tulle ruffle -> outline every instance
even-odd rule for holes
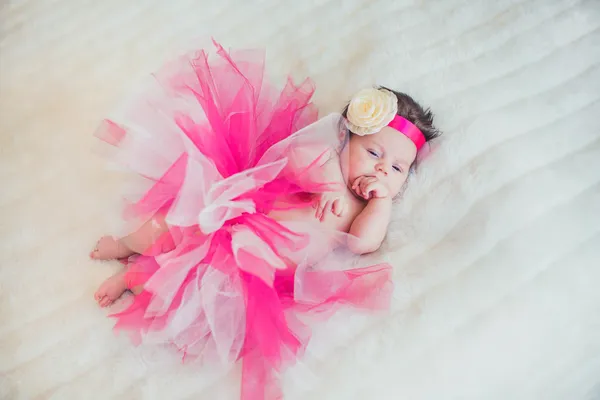
[[[127,197],[124,218],[130,232],[159,217],[168,228],[157,233],[145,251],[129,260],[127,279],[131,286],[143,286],[142,292],[127,309],[114,315],[116,329],[128,331],[136,343],[171,344],[186,357],[226,365],[243,362],[242,399],[280,398],[281,392],[277,378],[282,369],[302,354],[310,338],[310,329],[302,315],[317,314],[324,316],[345,305],[373,310],[387,308],[391,293],[390,267],[384,264],[366,267],[358,266],[355,256],[344,249],[345,235],[323,231],[311,221],[287,223],[269,217],[274,210],[308,206],[312,194],[332,190],[332,183],[324,181],[319,171],[329,154],[339,146],[339,115],[331,115],[316,122],[317,113],[310,101],[315,86],[308,80],[297,86],[290,81],[279,91],[264,80],[263,56],[261,51],[227,52],[216,42],[217,58],[211,61],[204,50],[177,60],[155,75],[154,85],[129,103],[119,118],[106,120],[96,134],[113,149],[113,160],[136,173],[143,183],[138,195]]]

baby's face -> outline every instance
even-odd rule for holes
[[[400,191],[407,178],[410,167],[415,159],[417,152],[415,144],[403,134],[390,127],[385,127],[380,131],[374,134],[362,136],[352,135],[346,150],[348,154],[348,167],[345,173],[349,187],[359,176],[374,176],[386,186],[389,191],[391,197],[396,196]]]

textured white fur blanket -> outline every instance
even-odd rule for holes
[[[328,326],[345,328],[332,338],[325,327],[315,333],[315,342],[305,364],[315,375],[306,374],[300,365],[285,377],[285,394],[293,399],[600,399],[600,41],[600,4],[597,0],[295,1],[168,1],[8,0],[0,5],[0,148],[2,184],[0,194],[0,399],[236,399],[238,370],[224,377],[182,366],[168,354],[132,347],[126,337],[113,337],[110,322],[91,297],[97,285],[119,266],[88,261],[87,255],[97,236],[111,229],[117,217],[117,182],[90,151],[94,127],[136,83],[169,58],[192,47],[207,45],[211,35],[228,47],[267,47],[269,70],[275,78],[312,76],[318,88],[315,100],[324,113],[338,109],[356,89],[375,83],[406,91],[432,107],[445,136],[411,183],[395,213],[386,253],[395,267],[396,293],[390,316],[357,320],[335,317]]]

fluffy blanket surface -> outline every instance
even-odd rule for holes
[[[114,337],[111,322],[94,302],[93,293],[102,280],[120,267],[115,263],[95,263],[86,258],[97,237],[113,228],[118,216],[118,178],[104,169],[104,161],[91,153],[94,128],[141,80],[168,59],[188,49],[209,46],[210,35],[227,47],[266,47],[268,68],[274,79],[311,77],[317,85],[315,101],[324,113],[339,109],[356,89],[379,83],[406,92],[431,107],[444,134],[414,175],[395,212],[384,254],[395,267],[396,290],[391,313],[374,318],[334,318],[317,332],[304,364],[291,369],[283,378],[286,399],[599,399],[600,395],[600,107],[600,3],[594,0],[300,1],[136,1],[5,1],[0,7],[0,297],[0,399],[236,399],[240,371],[221,376],[183,366],[169,353],[133,347],[125,336]]]

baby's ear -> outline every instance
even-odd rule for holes
[[[417,165],[430,156],[437,148],[438,147],[437,140],[433,140],[425,143],[418,153],[414,164]]]
[[[417,154],[416,159],[416,164],[418,164],[428,157],[431,153],[432,151],[430,142],[426,142]]]

